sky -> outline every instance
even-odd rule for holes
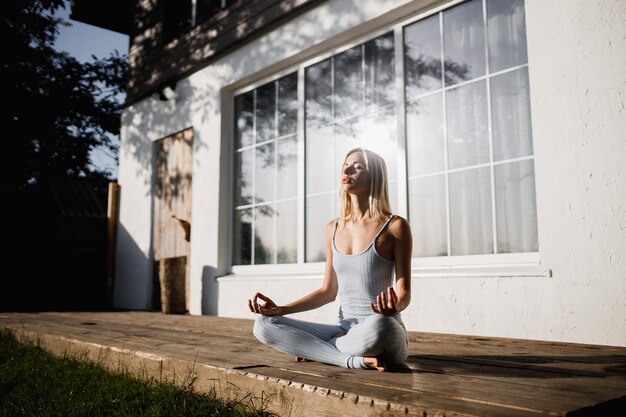
[[[67,52],[81,62],[89,62],[93,61],[91,55],[101,58],[108,57],[115,49],[121,54],[128,55],[129,43],[128,36],[75,21],[69,19],[70,10],[68,1],[65,9],[59,9],[56,15],[71,23],[70,27],[59,27],[60,33],[55,44],[57,50]],[[106,149],[97,149],[91,155],[93,164],[100,168],[108,168],[112,173],[114,178],[117,178],[118,167],[114,159]]]

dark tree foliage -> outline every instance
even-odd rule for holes
[[[111,173],[90,167],[90,152],[97,147],[102,147],[117,157],[117,140],[110,140],[119,136],[122,106],[118,98],[123,96],[128,70],[127,57],[116,52],[103,59],[94,58],[94,62],[82,63],[66,53],[56,51],[53,46],[60,26],[69,24],[53,16],[54,12],[65,4],[65,0],[8,0],[3,3],[1,34],[5,46],[2,56],[0,79],[4,101],[1,130],[3,137],[3,190],[22,189],[48,178],[86,177],[101,183],[110,180]]]

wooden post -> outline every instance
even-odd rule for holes
[[[106,301],[109,308],[113,306],[113,293],[115,262],[115,252],[116,236],[118,217],[119,185],[115,182],[109,182],[108,193],[107,218],[107,249],[106,272]]]

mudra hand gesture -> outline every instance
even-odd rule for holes
[[[378,314],[385,316],[392,316],[398,314],[398,297],[394,289],[391,286],[387,288],[387,294],[381,291],[381,293],[376,296],[376,306],[370,301],[370,307],[372,311]]]
[[[249,299],[248,304],[249,308],[251,312],[260,314],[266,316],[273,316],[282,315],[282,308],[278,306],[268,297],[258,292],[254,295],[253,299]],[[264,303],[259,305],[258,299],[262,300]]]

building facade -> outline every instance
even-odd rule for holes
[[[128,103],[123,115],[119,171],[120,197],[114,300],[120,308],[154,309],[157,261],[171,257],[184,257],[188,313],[251,318],[246,302],[257,290],[284,304],[320,286],[324,268],[324,234],[326,222],[337,216],[338,171],[347,150],[361,146],[380,153],[387,162],[393,211],[409,219],[413,233],[412,303],[402,314],[409,330],[589,343],[626,346],[626,3],[616,0],[600,3],[577,0],[413,0],[361,0],[196,2],[180,10],[180,2],[141,1],[135,8]],[[299,316],[314,321],[334,321],[339,301]],[[189,222],[191,231],[187,241],[176,218]]]

